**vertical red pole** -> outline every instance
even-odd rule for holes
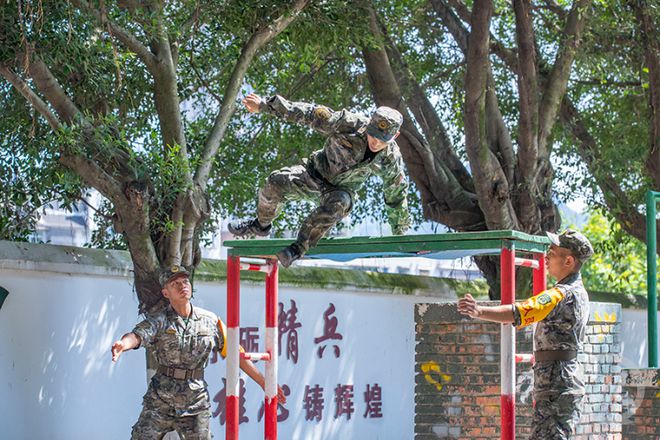
[[[535,260],[539,262],[539,267],[533,271],[533,295],[537,295],[547,289],[547,270],[545,262],[545,253],[535,253],[533,256]],[[534,337],[532,349],[534,353],[536,350],[536,342]],[[536,324],[534,324],[534,334],[536,331]],[[533,407],[535,407],[535,400],[533,400]]]
[[[515,440],[515,434],[515,328],[509,323],[501,325],[501,440]],[[513,304],[515,297],[515,244],[508,240],[503,242],[500,259],[501,267],[501,304]]]
[[[239,428],[239,400],[240,396],[239,379],[239,356],[240,300],[240,257],[234,256],[229,256],[227,263],[227,355],[226,400],[225,404],[226,414],[226,440],[238,440]]]
[[[269,261],[269,270],[266,277],[266,350],[270,355],[270,360],[266,362],[265,373],[265,440],[277,440],[277,414],[278,406],[277,387],[278,365],[278,337],[277,333],[278,327],[278,261],[274,259]]]
[[[542,291],[546,290],[547,282],[547,275],[545,261],[545,254],[541,253],[535,253],[533,258],[539,262],[539,268],[533,271],[533,294],[536,295]]]

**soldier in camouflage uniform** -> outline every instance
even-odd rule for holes
[[[533,430],[530,439],[556,440],[570,439],[574,429],[580,418],[580,404],[585,391],[577,356],[581,350],[589,315],[589,298],[581,280],[580,269],[583,263],[593,255],[593,249],[587,238],[581,233],[569,229],[559,235],[547,233],[552,243],[546,257],[546,263],[549,274],[559,280],[555,286],[524,301],[512,305],[490,306],[478,305],[470,294],[458,302],[458,312],[472,317],[502,323],[512,323],[519,328],[537,323],[534,335],[535,350],[534,355],[534,390],[535,408],[532,424]]]
[[[132,431],[132,440],[162,439],[167,432],[176,431],[182,440],[212,439],[209,423],[211,415],[209,395],[204,377],[204,370],[212,351],[220,352],[222,357],[226,357],[226,326],[214,313],[192,305],[190,301],[192,292],[188,271],[180,266],[173,266],[162,271],[160,278],[163,294],[171,303],[166,309],[144,320],[112,346],[112,360],[116,361],[124,351],[145,346],[153,350],[158,366],[143,399],[143,409]],[[264,378],[251,361],[240,359],[240,367],[263,388]],[[278,388],[278,398],[281,403],[286,401],[283,391]]]
[[[395,141],[403,119],[399,112],[389,107],[379,107],[370,118],[344,110],[336,111],[319,105],[289,101],[277,95],[264,100],[254,94],[250,94],[242,101],[250,112],[262,112],[277,116],[288,121],[307,125],[328,137],[323,149],[316,151],[300,164],[273,172],[259,192],[257,218],[230,223],[229,231],[236,236],[256,235],[269,236],[272,221],[279,213],[284,202],[291,200],[313,200],[319,202],[319,206],[303,221],[295,243],[277,253],[280,263],[286,267],[302,256],[322,238],[326,232],[350,212],[356,192],[369,177],[375,174],[382,178],[384,186],[384,199],[389,222],[394,234],[404,234],[410,224],[406,198],[408,186],[399,149]]]

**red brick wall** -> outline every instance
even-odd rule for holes
[[[623,386],[623,402],[624,406],[623,419],[623,438],[633,440],[660,440],[660,369],[627,369],[622,372]]]
[[[455,303],[418,304],[416,308],[416,381],[415,440],[446,439],[500,439],[500,325],[466,318],[457,313]],[[613,439],[621,440],[621,387],[619,346],[617,336],[620,309],[618,305],[592,304],[591,318],[588,329],[588,340],[580,359],[585,368],[586,392],[583,415],[576,439],[583,440]],[[526,438],[531,429],[532,399],[532,373],[530,364],[517,364],[516,434],[518,438]],[[517,353],[529,353],[532,349],[530,328],[517,331]]]

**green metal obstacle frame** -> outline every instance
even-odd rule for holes
[[[239,358],[264,360],[266,364],[265,409],[265,439],[273,440],[277,439],[277,318],[278,264],[275,254],[284,247],[292,243],[292,239],[264,239],[258,240],[227,240],[223,245],[228,248],[227,281],[227,356],[226,439],[238,440],[239,411]],[[308,252],[305,258],[321,258],[339,261],[349,261],[356,258],[422,257],[434,259],[452,259],[470,256],[499,255],[501,264],[501,292],[502,304],[512,304],[515,300],[515,265],[533,268],[533,293],[536,294],[546,289],[545,253],[550,243],[547,237],[535,236],[510,230],[480,232],[376,237],[329,238],[322,240]],[[266,273],[266,353],[243,353],[239,348],[240,310],[240,270],[262,271]],[[511,324],[503,324],[501,335],[501,439],[515,440],[515,362],[533,362],[532,354],[515,355],[515,330]],[[242,257],[265,259],[265,263],[253,263],[241,262]],[[519,253],[527,258],[517,257]]]

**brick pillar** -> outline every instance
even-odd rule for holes
[[[591,302],[590,307],[590,317],[586,333],[586,339],[583,353],[579,354],[579,360],[584,370],[585,388],[586,393],[583,402],[583,410],[581,420],[576,430],[575,440],[622,440],[622,404],[621,359],[619,335],[621,318],[621,308],[620,304],[600,303]]]
[[[458,314],[455,303],[417,304],[415,313],[416,327],[416,343],[415,440],[448,439],[500,439],[499,339],[500,325],[471,319]],[[600,433],[609,433],[602,438],[621,439],[621,396],[619,368],[619,346],[616,337],[620,315],[618,305],[593,303],[588,330],[589,339],[585,345],[585,356],[580,357],[588,371],[586,375],[587,394],[581,426],[592,426],[599,434],[588,434],[585,427],[577,438],[581,440],[600,438]],[[526,439],[531,429],[533,375],[529,364],[517,364],[516,380],[516,435],[518,439]],[[532,328],[526,328],[517,333],[517,353],[529,353],[532,349]]]
[[[622,371],[623,389],[623,439],[630,440],[660,440],[660,369],[626,369]]]

